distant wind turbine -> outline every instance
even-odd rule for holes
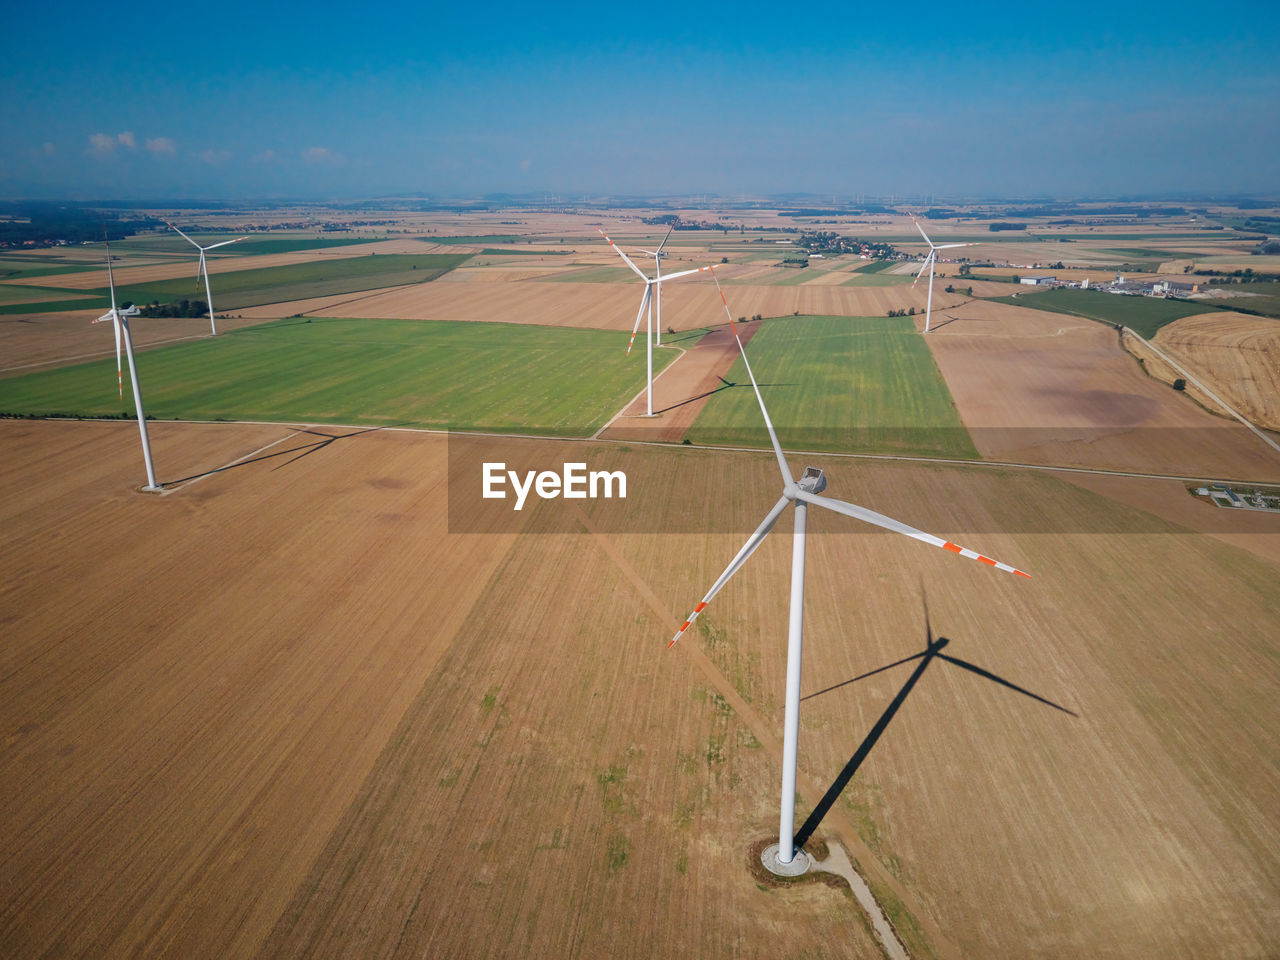
[[[1030,577],[1022,571],[863,507],[818,495],[827,487],[822,470],[808,466],[799,480],[793,479],[717,278],[715,282],[755,392],[783,479],[783,494],[673,637],[667,649],[674,645],[708,604],[757,549],[789,504],[795,508],[785,701],[784,744],[779,835],[779,843],[766,849],[761,860],[775,874],[793,876],[808,870],[808,855],[794,848],[794,810],[799,719],[807,505],[819,506],[1023,577]]]
[[[661,324],[660,309],[661,283],[681,277],[705,271],[711,271],[712,267],[702,267],[661,276],[660,271],[660,259],[662,249],[666,242],[666,237],[656,251],[643,251],[653,254],[659,265],[658,275],[653,278],[647,277],[608,236],[603,230],[598,228],[602,236],[627,264],[645,283],[645,289],[627,350],[629,355],[642,318],[648,313],[647,336],[647,389],[646,416],[653,416],[652,397],[652,354],[654,342],[653,330],[654,316],[653,306],[655,299],[658,303],[658,323]],[[672,227],[666,236],[670,236]]]
[[[166,220],[168,225],[199,250],[199,263],[197,273],[197,281],[203,273],[206,289],[207,303],[211,327],[211,335],[216,336],[216,328],[206,258],[206,251],[214,249],[247,239],[247,237],[243,236],[211,245],[206,247],[202,247],[172,223]]]
[[[118,373],[118,387],[123,398],[120,363],[120,349],[122,338],[131,374],[131,380],[148,484],[143,489],[156,493],[162,488],[156,483],[146,421],[136,367],[128,318],[139,314],[138,306],[131,304],[123,309],[117,307],[109,243],[107,241],[107,261],[112,309],[92,322],[97,323],[112,320],[115,331]]]
[[[911,219],[925,240],[929,245],[930,249],[913,284],[913,288],[923,274],[926,267],[929,267],[929,281],[926,320],[924,332],[928,333],[930,328],[932,292],[934,273],[933,267],[936,261],[936,252],[939,250],[978,245],[977,243],[959,243],[935,245],[925,233],[917,218],[912,214]]]

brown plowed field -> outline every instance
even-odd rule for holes
[[[3,422],[0,613],[7,635],[0,678],[2,888],[0,938],[11,956],[768,956],[800,929],[813,956],[876,955],[851,899],[829,887],[761,888],[745,867],[747,846],[776,829],[777,765],[790,541],[787,519],[703,616],[708,627],[664,653],[671,632],[774,499],[778,479],[771,455],[645,448],[628,453],[632,500],[654,533],[498,535],[445,532],[443,437],[380,430],[332,440],[273,426],[155,424],[156,461],[169,482],[259,451],[246,465],[210,474],[164,498],[131,493],[141,472],[133,424]],[[853,534],[853,520],[811,514],[804,691],[807,695],[921,649],[920,576],[927,583],[934,633],[951,639],[947,652],[1080,713],[1074,718],[941,660],[932,663],[819,832],[843,838],[881,892],[894,887],[918,920],[903,932],[916,957],[1261,957],[1278,939],[1280,761],[1269,746],[1280,717],[1270,640],[1280,609],[1273,584],[1280,567],[1029,470],[829,462],[830,495],[870,505],[1032,571],[1028,582],[894,536]],[[902,667],[806,701],[801,718],[801,816],[832,780],[906,677]],[[542,444],[552,461],[617,455],[617,445]],[[681,533],[709,511],[742,533]]]
[[[323,308],[326,316],[495,321],[631,330],[644,288],[638,280],[635,284],[526,282],[517,289],[508,284],[434,283],[402,287],[343,306]],[[782,316],[794,313],[823,315],[884,316],[892,309],[924,309],[928,292],[922,287],[758,286],[736,285],[724,289],[735,316]],[[663,327],[685,330],[724,323],[724,312],[713,283],[692,278],[663,285]],[[966,301],[965,296],[934,291],[935,310]]]
[[[1193,375],[1254,423],[1280,431],[1280,320],[1233,313],[1216,312],[1181,319],[1160,329],[1152,342],[1190,370]]]
[[[1132,471],[1265,480],[1280,476],[1277,455],[1241,425],[1213,416],[1165,384],[1145,375],[1134,359],[1120,347],[1114,329],[1083,319],[995,303],[974,302],[943,314],[946,318],[927,339],[961,416],[984,458]]]

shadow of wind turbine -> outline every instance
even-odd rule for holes
[[[1078,717],[1075,712],[1021,687],[987,670],[942,652],[951,640],[941,635],[935,642],[932,633],[926,600],[925,607],[926,649],[919,653],[810,694],[801,699],[817,697],[858,681],[917,659],[921,661],[859,746],[795,835],[793,842],[797,848],[802,848],[811,837],[867,757],[932,661],[937,658],[986,678],[1071,716]]]

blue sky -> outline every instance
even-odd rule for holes
[[[160,198],[365,197],[406,192],[443,196],[500,192],[591,194],[783,193],[1037,196],[1280,193],[1280,20],[1272,3],[1057,5],[1054,12],[1027,11],[1027,5],[849,5],[784,3],[724,5],[311,4],[283,6],[212,1],[201,4],[21,4],[5,13],[9,46],[0,68],[0,197]]]

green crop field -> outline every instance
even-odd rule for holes
[[[953,406],[950,393],[925,343],[909,318],[800,317],[764,321],[748,344],[752,365],[782,443],[788,449],[927,455],[975,459],[979,455]],[[741,358],[724,378],[737,386],[714,393],[689,432],[687,439],[699,443],[768,447],[768,437]]]
[[[1117,295],[1098,291],[1060,288],[1042,292],[1023,294],[1016,296],[988,298],[996,302],[1082,317],[1112,324],[1118,323],[1129,327],[1145,338],[1150,338],[1163,326],[1185,316],[1210,312],[1220,308],[1214,304],[1136,296]]]
[[[491,323],[382,320],[293,319],[232,331],[211,339],[141,351],[138,362],[147,415],[162,419],[247,419],[471,429],[569,436],[590,435],[642,388],[644,380],[643,357],[626,357],[617,333]],[[0,380],[0,413],[29,415],[114,416],[133,409],[127,382],[123,405],[117,393],[114,358]],[[655,353],[655,372],[670,361],[669,350]],[[104,326],[102,345],[110,347],[111,334]]]
[[[915,274],[890,274],[882,272],[871,272],[865,269],[856,271],[846,280],[842,282],[841,286],[856,286],[883,287],[910,284],[915,280]]]
[[[49,259],[35,261],[6,258],[0,259],[0,281],[88,271],[105,268],[103,264],[88,264]]]
[[[880,273],[892,267],[897,265],[898,261],[886,260],[877,260],[859,268],[857,272],[860,274],[868,275]]]
[[[377,236],[373,237],[327,237],[323,238],[291,237],[280,237],[254,238],[219,249],[216,253],[237,256],[284,253],[349,246],[354,246],[383,241],[386,237]],[[233,239],[229,236],[223,239]]]
[[[238,270],[214,275],[212,281],[215,307],[217,311],[431,281],[469,259],[471,254],[372,255],[322,260],[285,266]],[[117,287],[117,302],[145,304],[205,297],[204,283],[196,278],[190,277]],[[105,285],[97,289],[78,290],[44,287],[38,289],[65,292],[68,300],[40,303],[13,299],[10,293],[0,300],[0,314],[47,312],[81,308],[85,304],[69,298],[81,295],[107,302],[108,289]]]
[[[466,261],[468,254],[374,255],[326,260],[268,268],[240,270],[213,275],[212,281],[215,309],[224,310],[429,281]],[[196,282],[194,277],[118,287],[117,295],[121,302],[149,303],[155,300],[165,303],[204,294],[204,284]]]

